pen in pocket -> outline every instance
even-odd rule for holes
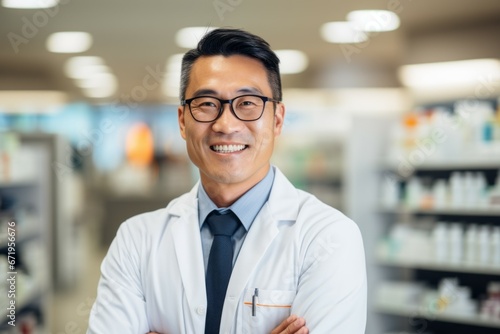
[[[258,288],[255,288],[254,293],[252,297],[252,316],[256,316],[256,308],[258,301]]]

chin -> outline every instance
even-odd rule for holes
[[[206,174],[210,179],[217,183],[222,184],[234,184],[242,182],[249,177],[244,173],[242,173],[241,168],[231,167],[233,168],[224,168],[211,171]]]

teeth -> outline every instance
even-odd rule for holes
[[[230,153],[240,151],[244,149],[245,149],[245,145],[215,145],[211,148],[215,151],[221,153]]]

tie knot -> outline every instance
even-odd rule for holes
[[[219,235],[227,236],[231,236],[235,233],[239,226],[240,222],[237,216],[230,210],[222,214],[216,210],[214,210],[207,216],[206,221],[208,225],[211,232],[214,236]]]

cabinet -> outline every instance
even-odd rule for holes
[[[382,205],[379,212],[386,224],[386,230],[379,242],[377,250],[377,264],[388,276],[379,284],[375,307],[376,312],[382,315],[401,318],[407,320],[399,323],[399,330],[416,331],[424,329],[432,333],[491,333],[500,330],[500,301],[498,293],[491,291],[491,286],[497,286],[500,281],[500,247],[498,238],[493,233],[499,233],[500,223],[500,205],[491,204],[496,201],[496,193],[489,198],[490,203],[483,204],[476,206],[464,204],[458,208],[447,205],[437,208],[428,203],[423,191],[419,206],[409,208],[407,203],[397,203],[393,207]],[[410,178],[395,181],[405,194],[398,198],[407,198],[408,189],[404,190],[412,178],[419,178],[429,183],[444,179],[448,180],[453,175],[469,173],[483,173],[488,181],[488,188],[492,193],[496,190],[492,180],[496,180],[500,163],[500,158],[496,164],[476,165],[449,164],[422,166],[416,169]],[[485,229],[488,233],[485,239],[481,239],[479,233],[469,234],[472,226]],[[497,298],[494,312],[485,310],[486,299]],[[446,229],[444,237],[439,235],[438,224]],[[457,238],[453,236],[454,228],[459,233]],[[486,258],[481,258],[481,251],[486,252]]]
[[[487,334],[500,332],[500,322],[475,315],[470,316],[443,311],[437,312],[437,304],[442,308],[444,300],[435,296],[442,279],[457,279],[459,287],[469,287],[474,303],[474,309],[479,312],[480,302],[485,300],[489,282],[500,281],[500,271],[497,267],[470,263],[461,265],[448,261],[439,262],[431,260],[434,245],[432,237],[433,228],[440,222],[459,223],[464,227],[469,224],[500,226],[500,208],[481,205],[475,207],[464,205],[457,207],[435,205],[425,196],[424,205],[415,205],[415,201],[404,198],[405,184],[415,176],[422,178],[425,191],[437,180],[448,180],[453,173],[481,172],[486,174],[486,180],[489,188],[495,183],[500,167],[500,154],[495,154],[500,142],[497,137],[486,150],[492,154],[479,154],[480,150],[472,149],[463,141],[455,152],[455,143],[458,133],[446,134],[450,147],[436,147],[434,153],[418,161],[411,172],[398,175],[400,170],[399,157],[389,160],[391,148],[397,143],[393,134],[394,127],[401,123],[402,115],[373,116],[369,115],[360,115],[353,118],[351,130],[346,140],[345,155],[346,171],[345,178],[346,212],[360,227],[364,240],[368,278],[368,318],[366,334],[409,334],[420,333],[433,334],[462,333]],[[409,231],[418,238],[404,242],[412,244],[405,252],[406,257],[396,255],[397,244],[390,242],[391,230],[396,226],[403,226],[408,229],[397,232],[399,236]],[[398,191],[384,195],[388,183],[399,187],[389,187]],[[420,302],[426,297],[428,302],[422,307]],[[462,295],[467,293],[466,289],[460,289]],[[468,131],[469,139],[472,131]]]
[[[371,287],[376,291],[373,298],[372,309],[377,315],[382,333],[469,333],[480,334],[499,333],[500,326],[500,154],[480,155],[471,146],[462,148],[464,153],[446,157],[446,150],[438,157],[425,156],[407,170],[398,165],[384,164],[378,177],[380,193],[375,214],[379,217],[378,223],[382,225],[377,236],[374,267],[379,273],[379,280]],[[484,148],[486,152],[496,152],[499,142],[478,143],[477,148]],[[420,148],[416,146],[408,154],[413,154]],[[471,130],[465,127],[463,132]]]
[[[51,224],[48,208],[49,200],[46,196],[48,192],[48,185],[43,175],[45,166],[49,165],[49,158],[44,148],[23,143],[18,135],[10,134],[2,134],[2,150],[0,150],[2,157],[0,184],[0,251],[2,264],[2,274],[6,275],[6,279],[2,279],[1,292],[1,307],[3,315],[1,325],[2,332],[11,333],[19,333],[27,328],[46,328],[48,316],[47,312],[50,308],[51,274],[51,234]]]
[[[72,253],[72,248],[66,245],[73,243],[71,229],[72,221],[66,213],[68,207],[63,197],[71,195],[63,190],[71,184],[70,167],[67,174],[61,175],[54,167],[56,163],[64,161],[62,140],[56,136],[43,134],[0,133],[0,263],[2,275],[2,281],[0,285],[0,306],[2,317],[0,324],[0,333],[22,333],[47,332],[51,327],[52,292],[57,288],[63,288],[68,281],[68,276],[74,275],[71,267],[67,266],[67,259]]]
[[[17,332],[12,327],[14,323],[18,329],[33,324],[45,325],[50,304],[50,256],[45,244],[47,236],[45,231],[41,227],[41,217],[35,211],[38,207],[33,207],[29,197],[37,197],[41,186],[35,182],[23,182],[21,183],[0,183],[0,197],[3,202],[13,200],[12,205],[2,205],[0,212],[1,226],[0,241],[2,246],[0,250],[2,265],[2,272],[6,278],[2,280],[1,292],[2,298],[1,307],[3,315],[1,330],[12,330],[12,334]]]

